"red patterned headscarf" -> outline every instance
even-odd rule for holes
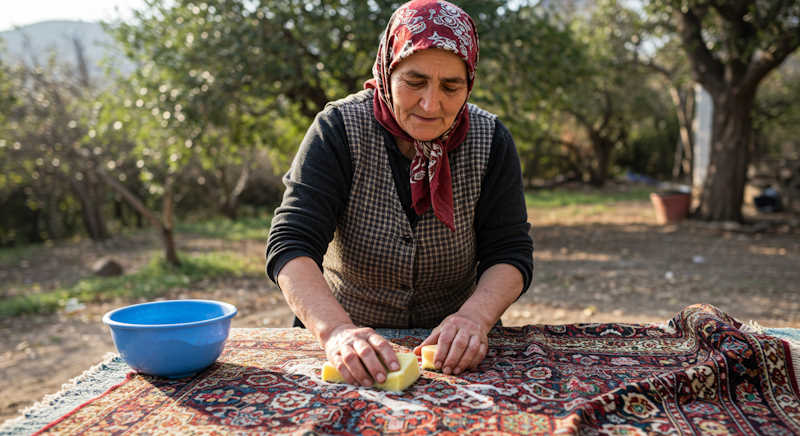
[[[395,117],[390,85],[390,75],[400,61],[421,50],[436,48],[447,50],[459,56],[466,63],[468,76],[467,101],[472,90],[479,50],[477,32],[472,19],[460,8],[446,1],[412,0],[399,8],[392,16],[381,38],[375,63],[373,67],[373,78],[365,83],[365,88],[374,88],[374,114],[379,123],[395,136],[413,143],[416,153],[411,165],[410,181],[413,207],[420,216],[432,206],[434,215],[455,232],[451,176],[447,153],[460,145],[466,137],[469,126],[469,116],[466,101],[450,127],[439,137],[430,141],[415,140],[399,126]]]

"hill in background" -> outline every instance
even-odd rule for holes
[[[22,62],[30,66],[39,65],[46,66],[51,55],[55,57],[59,64],[76,65],[76,51],[74,42],[75,38],[82,43],[89,68],[90,77],[96,80],[104,75],[104,67],[100,62],[109,62],[113,68],[123,73],[133,72],[133,64],[125,58],[122,50],[113,38],[105,31],[100,23],[79,21],[46,21],[16,28],[16,29],[0,32],[0,48],[0,59],[9,64],[15,64]]]

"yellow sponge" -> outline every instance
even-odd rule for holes
[[[434,359],[436,353],[438,349],[438,345],[427,345],[422,347],[421,353],[422,359],[422,369],[431,369],[435,370]]]
[[[396,353],[401,367],[399,370],[388,373],[386,379],[383,383],[376,383],[374,387],[384,390],[396,392],[400,392],[412,384],[419,378],[420,374],[417,358],[415,354],[411,353]],[[338,370],[328,362],[325,362],[322,368],[322,377],[323,381],[336,383],[343,382],[344,380]]]

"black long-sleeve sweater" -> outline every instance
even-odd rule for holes
[[[342,115],[337,108],[330,106],[318,114],[301,144],[290,170],[284,178],[286,189],[281,206],[276,209],[272,222],[266,250],[266,271],[269,278],[277,283],[277,275],[284,265],[296,257],[309,256],[322,268],[322,260],[336,228],[337,219],[345,208],[352,183],[353,169],[350,151]],[[474,222],[477,238],[478,278],[490,266],[503,263],[516,267],[524,278],[523,292],[530,286],[533,271],[532,254],[533,248],[522,186],[520,163],[512,137],[504,125],[497,119],[487,169],[483,179]],[[416,224],[418,217],[411,204],[409,169],[411,161],[400,152],[391,134],[384,130],[387,149],[398,195],[412,226]]]

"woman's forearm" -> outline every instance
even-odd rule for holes
[[[460,309],[459,313],[485,326],[487,330],[491,329],[510,305],[518,298],[522,291],[523,283],[523,276],[516,267],[506,264],[496,264],[487,269],[480,277],[476,289]]]
[[[316,337],[320,344],[324,344],[334,329],[343,325],[352,325],[353,323],[349,316],[335,298],[317,265],[310,257],[297,257],[288,262],[280,271],[277,277],[277,281],[288,304],[292,310],[304,324]]]
[[[290,307],[317,339],[325,351],[328,361],[333,364],[348,383],[368,386],[385,381],[387,370],[394,371],[400,369],[399,361],[390,343],[371,328],[355,326],[351,319],[333,295],[315,261],[308,257],[297,257],[288,262],[278,273],[278,283]]]

